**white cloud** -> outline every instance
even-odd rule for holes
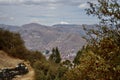
[[[36,18],[32,18],[30,21],[30,23],[39,23],[40,21],[40,20]]]
[[[4,16],[0,16],[0,20],[5,21],[11,20],[12,22],[15,18],[14,17],[10,17],[3,15]]]
[[[13,21],[15,18],[12,16],[7,15],[9,14],[3,14],[1,11],[0,16],[0,21]]]
[[[10,20],[14,20],[16,18],[13,17],[9,17]]]
[[[7,4],[5,5],[12,4],[20,4],[24,2],[24,0],[0,0],[0,4]]]
[[[37,5],[43,3],[54,3],[58,0],[0,0],[0,3],[3,4],[22,4],[20,3],[25,4],[32,4],[36,5],[37,3]]]
[[[52,10],[56,9],[57,5],[52,3],[49,3],[48,6],[48,8]]]
[[[60,24],[70,24],[68,22],[62,21],[61,20]]]
[[[47,6],[45,5],[53,4],[60,5],[61,4],[75,6],[81,4],[80,8],[81,7],[85,5],[86,4],[82,4],[80,3],[85,3],[89,1],[92,2],[96,2],[96,0],[0,0],[0,4],[6,5],[11,4],[19,4],[32,5],[42,5]]]
[[[52,10],[56,9],[57,8],[52,6],[50,7],[48,8]]]
[[[82,9],[89,8],[89,5],[87,3],[83,3],[79,5],[78,8]]]

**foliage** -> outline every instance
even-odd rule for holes
[[[25,59],[26,53],[27,55],[27,50],[25,46],[24,47],[24,43],[22,39],[18,33],[12,32],[11,32],[7,30],[0,29],[0,49],[5,51],[10,54],[7,54],[14,57],[22,58],[20,59]]]
[[[66,60],[62,62],[62,65],[69,69],[73,67],[73,65],[70,60]]]
[[[48,61],[37,61],[33,64],[35,65],[33,66],[35,70],[36,76],[36,80],[62,80],[62,78],[64,74],[68,69],[67,67],[53,63],[52,63]]]
[[[88,15],[89,15],[93,14],[91,15],[99,17],[97,18],[100,19],[102,23],[106,24],[110,24],[118,26],[115,24],[120,24],[119,19],[120,21],[120,8],[119,10],[120,6],[120,1],[118,0],[98,0],[98,4],[93,4],[95,3],[88,2],[90,6],[90,8],[86,9]]]
[[[88,51],[81,55],[80,61],[81,63],[73,69],[68,71],[64,76],[64,80],[87,80],[85,79],[90,80],[98,80],[96,79],[101,80],[111,80],[116,79],[114,80],[119,80],[118,72],[120,71],[120,70],[119,70],[115,71],[118,73],[117,74],[113,73],[115,72],[113,69],[112,71],[113,67],[109,64],[108,64],[106,60],[100,56],[96,54],[91,51]]]
[[[88,2],[90,6],[90,8],[86,9],[87,14],[90,15],[97,16],[100,21],[100,24],[99,25],[95,25],[97,26],[93,28],[95,29],[89,29],[85,28],[85,25],[84,27],[84,31],[85,29],[86,33],[88,36],[86,37],[87,41],[88,41],[93,44],[94,42],[94,45],[97,45],[97,41],[98,42],[104,37],[109,37],[113,38],[117,40],[118,37],[120,37],[120,33],[119,29],[120,25],[120,11],[119,6],[120,8],[120,4],[119,0],[98,0],[98,4],[94,4],[90,2]]]
[[[60,67],[59,65],[57,72],[58,72],[58,76],[59,80],[64,80],[62,78],[66,71],[68,71],[68,67],[61,65]]]
[[[53,47],[52,51],[52,54],[50,55],[49,60],[55,62],[56,63],[60,63],[61,59],[60,53],[57,47],[56,48],[55,50]]]
[[[118,0],[98,0],[98,4],[94,4],[89,2],[90,6],[90,8],[86,9],[88,15],[91,15],[96,16],[101,20],[99,25],[97,25],[94,27],[93,28],[95,29],[88,29],[84,27],[85,32],[86,30],[87,37],[85,37],[88,42],[88,45],[85,47],[87,48],[83,50],[81,56],[77,59],[80,63],[79,65],[75,66],[76,67],[66,72],[63,78],[65,79],[63,80],[119,80],[120,78],[119,76],[120,72],[120,36],[120,30],[119,32],[120,24],[120,5]]]
[[[44,57],[41,52],[37,51],[29,51],[29,53],[26,58],[27,58],[28,62],[29,60],[32,67],[33,67],[35,62],[40,61],[46,61],[45,55]]]
[[[84,45],[83,48],[77,52],[77,53],[73,61],[74,65],[76,65],[80,64],[80,61],[79,60],[81,55],[82,55],[84,49]]]

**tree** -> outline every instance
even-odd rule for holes
[[[80,64],[79,59],[82,53],[82,51],[78,51],[77,54],[74,59],[73,62],[75,65]]]
[[[54,48],[52,49],[52,53],[49,57],[50,62],[51,61],[56,61],[54,60],[55,54],[55,49]]]
[[[7,30],[1,29],[0,30],[0,49],[5,51],[9,54],[8,55],[19,58],[25,59],[27,51],[26,46],[25,48],[24,42],[21,37],[19,33],[11,32]]]
[[[120,24],[120,8],[119,10],[120,5],[120,1],[118,0],[98,0],[98,4],[94,4],[90,2],[87,3],[90,5],[90,8],[86,9],[86,13],[89,15],[92,15],[98,17],[98,18],[100,21],[99,25],[96,25],[95,29],[88,29],[84,27],[84,29],[86,32],[88,36],[86,38],[88,39],[86,40],[93,44],[94,42],[94,46],[96,44],[97,46],[97,44],[100,40],[101,39],[104,37],[114,37],[114,40],[115,38],[118,43],[119,39],[116,38],[120,37],[120,30],[119,32]]]
[[[86,9],[88,15],[90,15],[97,16],[100,21],[99,25],[97,25],[93,28],[95,29],[88,29],[84,27],[84,29],[86,32],[87,36],[86,38],[88,42],[87,48],[88,48],[87,50],[83,51],[81,57],[79,58],[80,64],[78,65],[73,69],[72,69],[65,74],[64,77],[65,80],[101,80],[119,80],[120,78],[118,74],[120,74],[120,38],[120,4],[119,0],[98,0],[98,2],[99,3],[95,4],[88,2],[90,6],[90,8]]]
[[[62,62],[62,65],[69,69],[72,68],[73,65],[70,60],[66,60]]]
[[[56,47],[56,52],[55,50],[56,54],[56,61],[54,62],[59,63],[61,62],[61,58],[60,53],[58,49],[58,47]]]
[[[73,61],[74,64],[76,65],[80,64],[80,61],[79,60],[85,48],[84,49],[84,45],[81,50],[78,51]]]
[[[90,15],[97,16],[101,21],[99,25],[97,25],[96,29],[89,29],[83,28],[85,29],[87,33],[89,38],[88,37],[89,44],[92,48],[91,49],[94,53],[98,54],[102,57],[104,57],[104,59],[111,61],[111,58],[113,61],[112,62],[116,63],[116,61],[117,60],[120,60],[118,56],[120,56],[120,50],[119,52],[120,48],[120,30],[119,32],[120,26],[120,11],[119,6],[120,8],[120,4],[119,0],[98,0],[98,4],[94,4],[89,2],[90,6],[90,8],[86,9],[88,15]],[[112,59],[116,59],[116,60],[114,60]]]
[[[64,76],[64,80],[98,80],[96,79],[101,80],[109,80],[113,75],[111,77],[112,72],[109,71],[110,65],[106,64],[106,62],[103,58],[98,55],[97,55],[91,51],[85,51],[85,53],[81,55],[81,58],[79,59],[81,63],[79,65],[72,69],[67,72],[66,73]]]
[[[100,22],[102,22],[102,24],[108,24],[115,25],[117,29],[118,28],[120,27],[116,24],[120,24],[119,19],[120,21],[120,8],[119,10],[120,5],[120,1],[118,0],[98,0],[98,4],[94,4],[90,2],[88,2],[90,6],[90,8],[86,9],[88,15],[89,15],[93,14],[91,15],[99,17],[97,18],[101,20]]]
[[[60,63],[61,62],[61,58],[60,53],[57,47],[54,49],[53,47],[52,52],[52,53],[49,58],[49,60],[50,60],[56,63]]]
[[[59,79],[57,80],[64,80],[62,78],[64,75],[66,71],[67,73],[68,68],[65,66],[62,65],[58,67],[57,71],[57,75]]]

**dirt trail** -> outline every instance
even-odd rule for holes
[[[35,73],[33,69],[29,64],[29,62],[24,61],[20,59],[14,58],[11,57],[7,55],[8,54],[3,51],[0,51],[0,69],[5,68],[12,68],[16,67],[17,64],[22,62],[28,67],[29,73],[28,73],[25,75],[16,76],[13,80],[34,80],[34,77]]]
[[[24,61],[16,58],[13,58],[7,55],[8,54],[3,51],[0,51],[0,68],[6,68],[10,67],[14,67],[19,63]]]

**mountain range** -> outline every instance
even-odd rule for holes
[[[44,54],[48,56],[50,54],[45,54],[46,52],[46,50],[50,52],[51,53],[52,48],[58,47],[58,48],[60,51],[61,55],[63,59],[68,59],[73,60],[73,59],[77,52],[79,50],[83,47],[82,46],[86,44],[86,41],[81,37],[85,34],[83,29],[82,26],[83,25],[69,24],[57,24],[50,26],[43,25],[35,23],[28,23],[30,24],[25,24],[21,26],[16,26],[10,25],[0,24],[0,28],[2,28],[7,29],[11,31],[18,32],[22,35],[21,36],[25,42],[26,47],[29,49],[34,50],[38,50],[42,52]],[[90,26],[92,25],[88,25],[86,26]]]

